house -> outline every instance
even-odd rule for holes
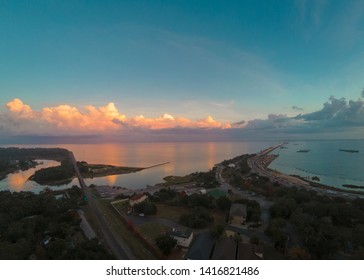
[[[172,230],[174,231],[167,233],[177,241],[177,245],[185,247],[189,247],[192,241],[193,237],[193,232],[189,230],[182,231],[180,230]]]
[[[198,234],[192,244],[189,250],[186,255],[186,259],[189,260],[208,260],[210,256],[213,247],[214,241],[213,235],[209,232],[203,232],[199,234]]]
[[[233,238],[222,237],[216,241],[216,243],[214,251],[212,257],[213,260],[235,260],[236,258],[237,245],[236,242]]]
[[[131,207],[132,207],[136,204],[140,203],[147,199],[147,196],[144,194],[137,194],[133,196],[132,196],[129,201]]]
[[[245,223],[246,222],[247,214],[247,209],[246,205],[242,204],[232,204],[230,208],[229,217],[229,224],[241,225]]]
[[[240,260],[262,260],[263,258],[263,247],[258,245],[244,243],[240,243],[238,246],[238,250],[237,259]]]
[[[198,192],[198,193],[204,195],[202,194],[207,194],[207,193],[206,189],[200,189]]]

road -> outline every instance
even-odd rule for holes
[[[270,218],[269,209],[273,204],[273,202],[267,200],[263,197],[257,195],[247,191],[238,190],[238,189],[232,187],[222,176],[222,172],[224,168],[224,166],[220,164],[218,164],[216,170],[216,178],[220,184],[220,188],[226,191],[230,191],[235,194],[237,194],[242,197],[248,199],[257,201],[259,204],[262,212],[261,216],[261,220],[262,224],[259,228],[251,229],[250,229],[245,230],[254,233],[258,232],[262,233],[266,230],[269,224]]]
[[[80,186],[84,194],[87,198],[89,208],[90,208],[93,213],[96,220],[102,232],[103,238],[117,259],[135,259],[135,257],[132,253],[131,249],[127,245],[119,236],[113,229],[106,219],[104,215],[98,206],[98,205],[89,189],[85,183],[83,177],[82,177],[77,165],[77,162],[72,152],[70,152],[70,157],[75,169],[76,175],[78,178]]]

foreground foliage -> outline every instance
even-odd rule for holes
[[[109,259],[113,257],[99,244],[97,240],[90,240],[86,239],[79,225],[81,220],[75,209],[78,207],[81,196],[81,192],[77,187],[73,187],[62,198],[56,199],[55,195],[51,192],[45,192],[38,195],[30,192],[12,193],[8,191],[4,191],[0,192],[0,259]]]

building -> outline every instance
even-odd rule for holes
[[[258,245],[242,243],[241,242],[238,246],[238,250],[237,259],[240,260],[262,260],[263,258],[263,247]]]
[[[232,238],[222,237],[216,241],[216,243],[214,251],[212,257],[213,260],[235,260],[236,258],[237,246],[236,241]]]
[[[211,233],[209,232],[203,232],[199,234],[198,234],[192,244],[187,254],[186,255],[186,259],[191,260],[207,260],[211,257],[210,256],[214,243],[214,239]]]
[[[140,203],[146,200],[147,198],[148,197],[144,194],[137,194],[133,196],[132,196],[129,201],[131,207],[132,207],[136,204]]]
[[[229,224],[236,225],[241,225],[245,223],[247,218],[247,209],[246,205],[242,204],[232,204],[230,209],[229,216]]]
[[[177,245],[185,247],[189,247],[192,241],[193,237],[193,232],[189,230],[182,231],[178,230],[172,230],[174,231],[167,233],[177,241]]]

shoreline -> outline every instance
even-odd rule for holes
[[[272,171],[276,174],[282,178],[291,178],[292,181],[296,180],[300,180],[302,182],[306,183],[306,188],[309,188],[313,190],[320,191],[324,191],[327,195],[340,193],[342,194],[355,195],[362,196],[364,195],[364,191],[360,191],[343,189],[336,187],[323,184],[318,182],[314,182],[306,179],[298,175],[293,174],[289,175],[288,174],[277,171]],[[294,184],[293,181],[292,184]]]

